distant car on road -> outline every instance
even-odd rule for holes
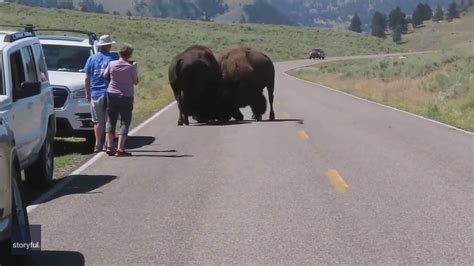
[[[324,60],[325,58],[325,53],[323,49],[319,48],[315,48],[310,51],[309,59],[317,59]]]

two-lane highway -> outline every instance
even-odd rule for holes
[[[101,157],[49,199],[30,212],[30,223],[43,225],[43,251],[33,259],[36,264],[109,264],[154,263],[180,264],[197,263],[343,263],[362,264],[411,263],[470,264],[474,262],[473,202],[474,136],[415,116],[355,98],[283,74],[288,69],[313,63],[305,60],[276,64],[275,106],[277,121],[231,123],[227,125],[192,125],[188,127],[176,127],[177,109],[175,105],[138,131],[131,140],[133,157],[127,158]],[[246,118],[252,117],[247,109]]]

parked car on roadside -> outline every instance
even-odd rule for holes
[[[324,60],[325,58],[325,53],[323,49],[319,48],[315,48],[310,51],[309,59],[319,59]]]
[[[53,91],[49,81],[49,77],[43,52],[39,39],[32,32],[9,32],[0,30],[0,114],[3,126],[7,125],[11,135],[11,146],[14,147],[17,171],[24,170],[25,181],[31,186],[38,187],[49,185],[53,181],[54,158],[54,137],[56,129],[56,123],[53,99]]]
[[[23,242],[28,243],[30,238],[28,227],[29,223],[26,209],[22,199],[18,184],[21,182],[21,176],[20,167],[14,142],[14,135],[3,115],[0,115],[0,265],[9,265],[14,264],[14,259],[21,259],[20,257],[12,256],[11,251],[12,243],[11,239],[13,226],[24,226],[21,237]],[[0,70],[0,75],[3,73]]]
[[[84,66],[88,58],[97,51],[95,45],[97,38],[95,34],[91,32],[61,29],[47,30],[49,29],[40,29],[43,31],[80,33],[86,35],[87,38],[59,35],[52,35],[38,36],[42,45],[48,68],[51,83],[53,88],[54,100],[54,105],[56,113],[57,137],[84,137],[92,147],[95,142],[92,119],[91,115],[90,104],[86,99],[86,93],[84,83],[85,74],[84,71]],[[34,29],[35,32],[41,31],[38,29]]]

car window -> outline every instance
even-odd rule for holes
[[[36,65],[31,47],[23,47],[21,51],[22,53],[22,57],[23,57],[26,70],[25,76],[25,80],[31,82],[35,82],[39,81],[37,72]]]
[[[39,44],[35,44],[32,46],[35,59],[39,72],[41,82],[47,82],[49,79],[48,73],[45,61],[44,56],[42,52],[41,45]]]
[[[89,47],[83,47],[60,45],[49,45],[43,44],[42,46],[47,66],[49,71],[58,71],[79,72],[83,72],[85,63],[92,53],[92,49]]]
[[[0,49],[0,95],[6,95],[6,93],[4,89],[4,85],[3,72],[3,63],[2,56],[2,52]]]
[[[21,90],[21,84],[26,80],[25,77],[25,71],[23,66],[23,62],[22,55],[21,51],[16,51],[10,55],[10,59],[12,84],[13,99],[15,100],[19,98]]]

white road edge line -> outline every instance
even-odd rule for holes
[[[345,95],[359,100],[380,106],[394,110],[400,112],[431,122],[448,128],[462,132],[466,134],[474,136],[473,132],[466,131],[466,130],[449,125],[429,118],[424,117],[420,115],[406,111],[390,106],[380,103],[372,101],[353,95],[333,88],[314,82],[313,82],[296,77],[289,74],[286,72],[299,68],[299,67],[292,69],[282,72],[288,77],[296,79],[309,84],[319,86],[326,89]]]
[[[105,152],[100,152],[102,153],[97,154],[90,159],[85,163],[71,173],[70,173],[68,177],[62,179],[59,183],[43,194],[31,203],[27,208],[27,212],[29,213],[48,200],[52,196],[63,188],[69,183],[73,180],[82,172],[101,158],[105,156]],[[141,123],[130,132],[129,135],[133,136],[140,130],[147,125],[160,116],[176,104],[176,100],[172,102],[157,112],[152,116],[143,122]]]

